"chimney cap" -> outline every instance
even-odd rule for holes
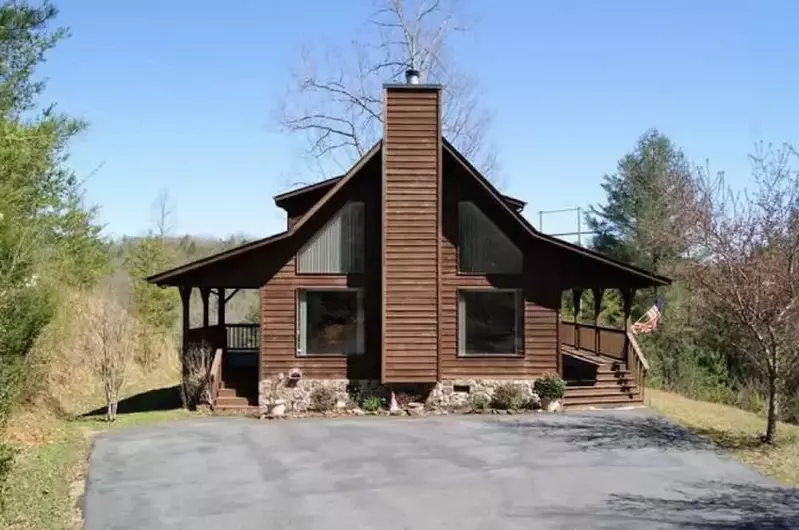
[[[405,71],[406,80],[407,84],[414,85],[418,85],[420,82],[420,73],[417,69],[410,68]]]

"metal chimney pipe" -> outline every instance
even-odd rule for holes
[[[413,69],[409,69],[405,71],[406,79],[407,84],[414,85],[418,85],[420,81],[420,74],[418,70]]]

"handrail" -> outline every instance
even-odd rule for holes
[[[565,320],[561,320],[560,323],[564,325],[567,325],[592,329],[597,329],[622,334],[626,331],[623,329],[600,325],[595,325],[591,323],[576,322],[572,321]]]
[[[645,371],[649,371],[649,364],[644,355],[640,347],[631,330],[627,330],[627,336],[629,341],[632,346],[633,350],[636,354],[638,359]]]
[[[223,352],[223,348],[216,348],[209,372],[209,384],[211,396],[211,402],[210,404],[212,408],[215,406],[219,390],[221,375],[221,364]]]

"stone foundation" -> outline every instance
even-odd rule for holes
[[[390,390],[403,391],[403,385],[394,385],[389,387],[374,379],[359,380],[341,379],[302,379],[297,382],[285,381],[279,386],[277,393],[286,403],[286,411],[290,413],[302,413],[312,410],[311,395],[316,388],[331,388],[337,393],[339,408],[347,407],[351,399],[350,392],[357,387],[360,395],[377,395],[388,399]],[[523,389],[525,396],[535,404],[540,406],[540,400],[533,389],[534,379],[522,380],[505,380],[466,379],[462,380],[446,380],[436,383],[429,392],[425,400],[425,407],[435,409],[455,409],[468,406],[470,397],[477,394],[483,394],[491,398],[496,388],[500,385],[510,383],[520,385]],[[272,380],[262,380],[259,385],[259,405],[262,413],[266,411],[266,396],[272,385]]]
[[[498,380],[476,379],[467,379],[463,380],[446,380],[438,382],[433,388],[426,401],[426,405],[431,408],[451,409],[468,406],[470,397],[477,394],[483,394],[491,398],[496,388],[501,385],[510,383],[519,385],[523,388],[526,398],[533,401],[534,405],[540,405],[540,400],[533,389],[534,379],[522,380]]]
[[[285,381],[278,386],[277,393],[280,398],[286,401],[286,411],[296,413],[305,412],[311,409],[311,393],[318,388],[331,388],[336,392],[340,409],[346,407],[350,399],[348,392],[348,387],[351,389],[357,386],[361,394],[374,394],[385,397],[386,393],[385,387],[377,380],[371,380],[327,379],[323,380],[315,379],[301,379],[297,382]],[[260,380],[259,387],[259,406],[262,412],[266,411],[266,396],[272,386],[272,380]]]

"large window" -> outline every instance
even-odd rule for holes
[[[523,351],[523,303],[521,292],[517,290],[460,290],[458,294],[458,311],[459,355],[520,355]]]
[[[297,355],[336,354],[358,354],[364,352],[363,303],[362,291],[355,289],[340,289],[336,290],[298,290],[297,333]]]
[[[363,272],[364,264],[364,202],[349,202],[301,248],[298,254],[297,272],[301,273],[342,274]]]
[[[459,203],[459,271],[466,273],[499,274],[520,274],[522,270],[522,252],[473,202],[463,201]]]

